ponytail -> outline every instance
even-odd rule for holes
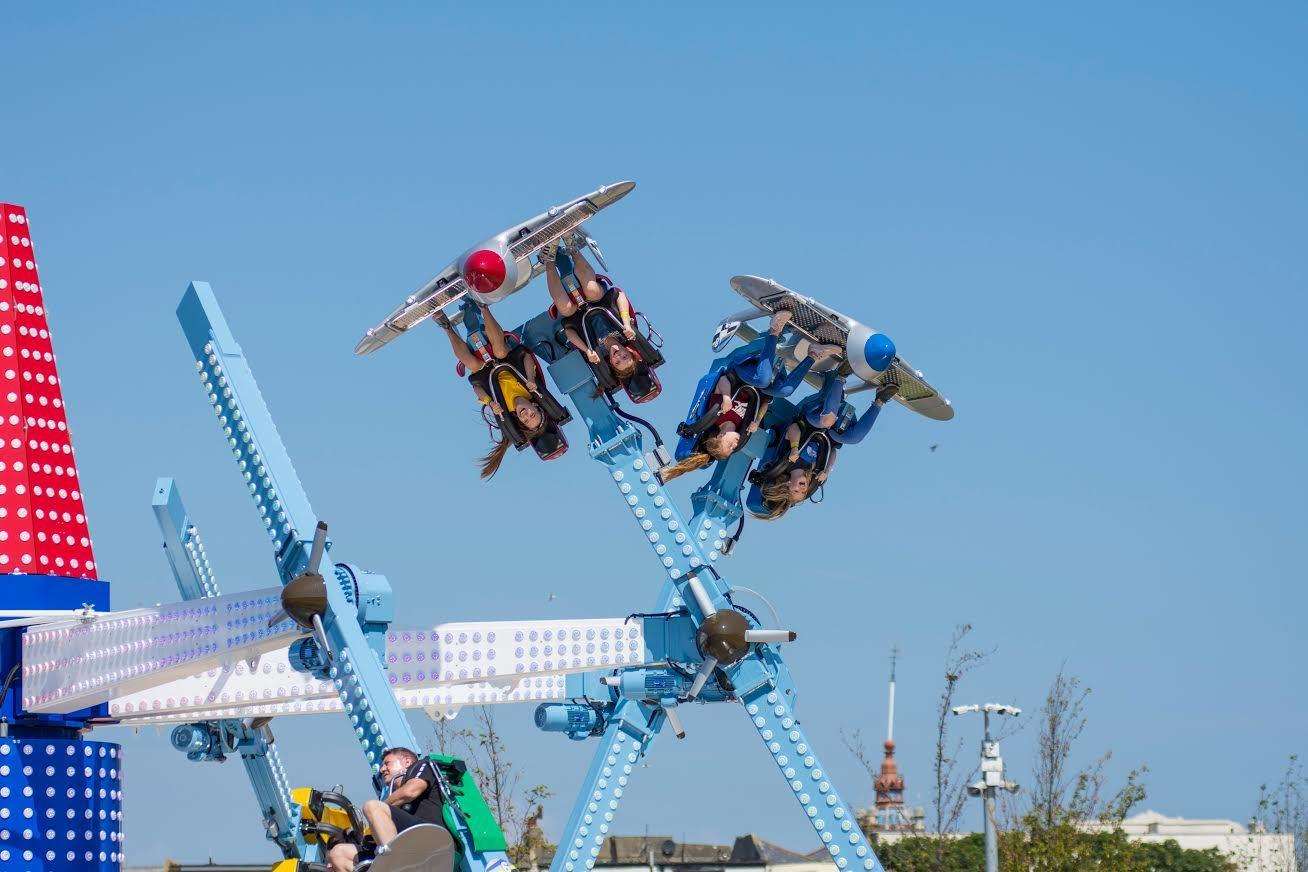
[[[659,474],[660,479],[664,484],[684,474],[707,467],[713,460],[709,454],[701,451],[692,454],[675,464],[664,468]]]
[[[511,442],[506,437],[502,437],[486,454],[479,459],[480,467],[480,477],[484,480],[488,480],[495,475],[501,465]]]

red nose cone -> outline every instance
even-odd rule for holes
[[[487,293],[495,291],[503,284],[507,273],[505,263],[498,253],[485,249],[480,249],[468,256],[463,266],[463,278],[476,292]]]

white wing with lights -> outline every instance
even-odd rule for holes
[[[92,618],[42,624],[23,635],[23,705],[30,712],[66,713],[102,703],[116,696],[143,690],[209,669],[233,664],[285,646],[300,633],[288,618],[269,625],[280,612],[280,588],[272,588],[127,611],[106,613]]]

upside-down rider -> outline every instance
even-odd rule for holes
[[[554,243],[543,248],[538,257],[546,272],[547,284],[562,339],[586,357],[602,389],[607,393],[622,387],[635,403],[649,402],[658,396],[662,388],[653,370],[664,362],[663,356],[637,328],[636,313],[627,295],[606,276],[596,273],[576,246],[564,243]]]
[[[888,384],[879,387],[870,406],[860,415],[845,398],[845,378],[834,370],[825,374],[822,388],[797,404],[794,418],[775,427],[773,441],[760,466],[749,478],[754,487],[749,497],[752,512],[761,517],[777,518],[792,506],[809,498],[827,479],[834,467],[840,446],[860,443],[871,430],[882,408],[898,391],[898,385]]]
[[[802,382],[814,363],[839,352],[837,346],[812,343],[807,356],[790,371],[777,360],[778,339],[793,316],[788,310],[773,313],[767,334],[760,340],[735,350],[701,380],[687,418],[677,429],[681,440],[676,451],[676,463],[662,471],[661,476],[665,482],[685,473],[728,458],[758,429],[773,397],[789,397]]]
[[[405,747],[393,747],[384,752],[381,765],[381,775],[386,787],[383,799],[373,799],[364,803],[362,810],[377,845],[377,856],[386,853],[391,843],[399,833],[420,824],[435,824],[443,826],[442,803],[435,764],[426,759],[419,759],[416,753]],[[331,872],[352,872],[359,858],[359,848],[354,844],[343,842],[329,849],[328,860]]]
[[[464,339],[442,311],[431,316],[445,333],[453,352],[479,400],[493,411],[502,436],[481,460],[483,478],[489,478],[497,471],[510,444],[519,447],[530,443],[542,460],[554,459],[566,451],[567,445],[560,428],[570,417],[565,409],[540,381],[540,365],[524,345],[511,341],[487,305],[465,301],[463,311],[468,338]]]

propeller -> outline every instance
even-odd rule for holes
[[[794,641],[797,635],[794,631],[782,629],[750,628],[746,617],[735,608],[717,609],[698,575],[691,575],[687,584],[704,618],[696,634],[696,644],[704,656],[687,695],[688,700],[695,699],[718,667],[732,665],[744,657],[753,643],[776,644]]]
[[[270,627],[282,622],[288,617],[300,627],[313,633],[323,650],[330,655],[331,651],[322,621],[322,616],[328,610],[328,602],[326,582],[320,571],[321,562],[325,552],[328,527],[325,522],[319,521],[316,527],[308,562],[305,569],[284,586],[281,592],[281,611],[268,622]]]

